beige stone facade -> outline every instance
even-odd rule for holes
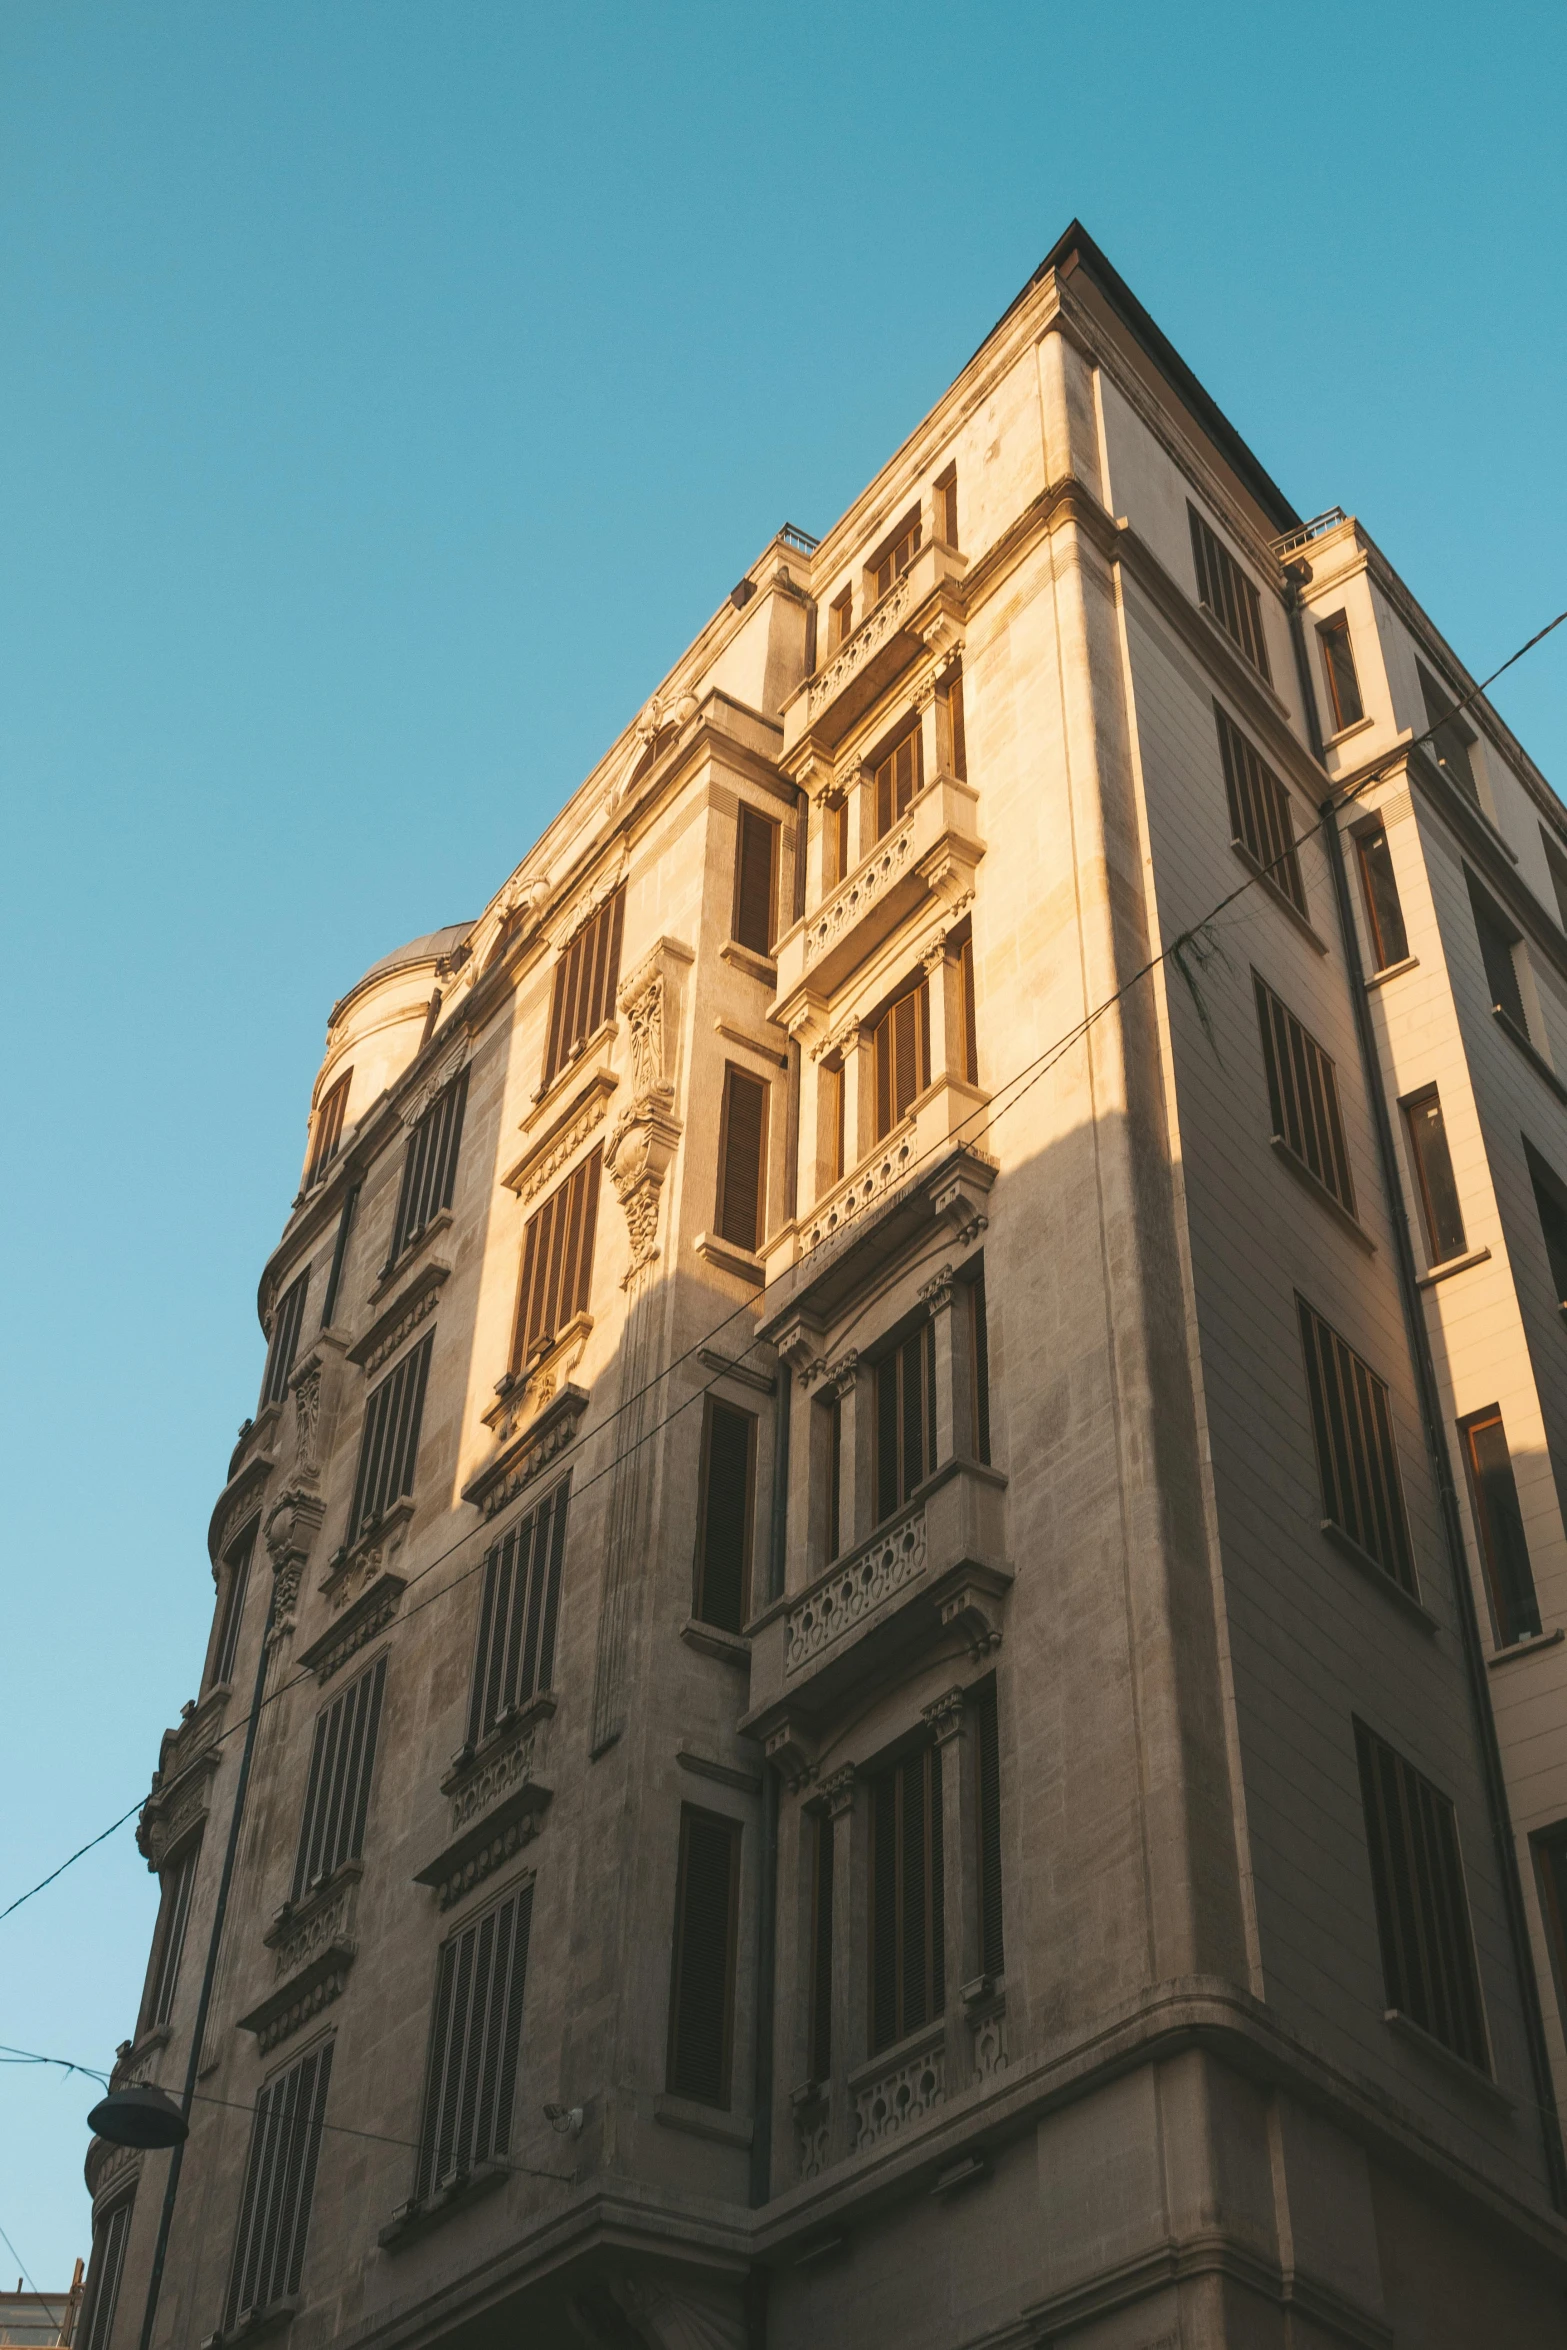
[[[1303,526],[1087,237],[1074,228],[929,415],[824,540],[776,538],[480,917],[387,958],[333,1008],[301,1193],[260,1285],[269,1385],[212,1516],[215,1622],[199,1700],[165,1744],[141,1834],[166,1891],[143,2012],[120,2074],[182,2082],[257,1664],[266,1684],[155,2340],[362,2344],[1074,2346],[1074,2350],[1558,2343],[1567,2265],[1555,2096],[1566,2081],[1548,1833],[1567,1813],[1567,1545],[1551,1450],[1567,1441],[1567,1331],[1548,1223],[1558,1178],[1567,1230],[1567,812],[1483,700],[1420,741],[1471,682],[1360,525],[1336,514]],[[128,2209],[117,2309],[86,2305],[91,2350],[137,2341],[166,2160],[93,2146],[97,2240]],[[313,2179],[258,2180],[252,2111],[294,2083]],[[461,2002],[493,2019],[440,2102]]]

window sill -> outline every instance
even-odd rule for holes
[[[529,1133],[547,1110],[555,1105],[573,1078],[581,1076],[585,1064],[604,1048],[606,1052],[618,1035],[618,1024],[612,1019],[607,1019],[568,1055],[552,1078],[533,1093],[529,1113],[521,1122],[521,1131]]]
[[[1273,1134],[1269,1144],[1277,1158],[1321,1206],[1327,1210],[1353,1240],[1368,1254],[1376,1254],[1376,1244],[1355,1216],[1345,1208],[1299,1157],[1282,1137]]]
[[[1384,2011],[1383,2022],[1401,2039],[1438,2063],[1452,2076],[1505,2111],[1512,2112],[1517,2101],[1491,2077],[1453,2050],[1397,2008]]]
[[[1319,955],[1327,956],[1329,949],[1306,915],[1294,902],[1280,884],[1241,840],[1232,837],[1230,845],[1239,862],[1265,890],[1270,898],[1300,932]]]
[[[1407,1591],[1385,1568],[1332,1521],[1324,1519],[1320,1521],[1320,1530],[1333,1548],[1354,1565],[1387,1597],[1408,1614],[1428,1635],[1435,1636],[1440,1630],[1438,1620],[1416,1595]]]
[[[693,1245],[698,1254],[721,1271],[759,1287],[764,1285],[766,1277],[763,1261],[757,1253],[708,1233],[697,1234]]]
[[[777,989],[777,963],[773,959],[759,954],[729,939],[719,949],[720,957],[740,971],[767,986],[770,992]]]
[[[228,2350],[228,2346],[244,2343],[281,2330],[291,2324],[301,2305],[298,2296],[275,2302],[246,2315],[229,2329],[220,2329],[203,2339],[199,2350]]]
[[[1374,724],[1374,716],[1367,714],[1326,737],[1324,744],[1325,750],[1336,750],[1343,744],[1364,732]]]
[[[1567,1103],[1567,1087],[1548,1062],[1502,1007],[1493,1004],[1491,1013],[1496,1024],[1509,1039],[1561,1102]]]
[[[389,2222],[379,2230],[377,2240],[381,2248],[394,2253],[415,2241],[456,2212],[502,2184],[511,2174],[509,2164],[500,2159],[480,2163],[422,2201],[413,2199],[398,2208]]]
[[[1482,1247],[1457,1257],[1442,1260],[1431,1266],[1426,1273],[1417,1279],[1417,1286],[1425,1289],[1490,1259],[1491,1253],[1488,1247]]]
[[[329,1559],[327,1573],[318,1588],[332,1610],[341,1610],[346,1604],[349,1591],[360,1569],[368,1571],[374,1564],[383,1566],[400,1550],[402,1537],[415,1514],[414,1501],[405,1498],[391,1506],[381,1517],[362,1528],[352,1541],[341,1546]]]
[[[661,2125],[739,2149],[749,2149],[753,2140],[753,2125],[723,2109],[709,2106],[665,2091],[654,2097],[654,2120]]]
[[[725,1663],[749,1671],[751,1646],[743,1636],[735,1635],[691,1617],[680,1627],[680,1637],[691,1648]]]
[[[450,1276],[452,1267],[441,1259],[429,1260],[347,1352],[348,1360],[361,1367],[368,1378],[374,1375],[410,1333],[435,1310],[440,1288]]]
[[[349,1860],[294,1901],[287,1901],[275,1912],[271,1926],[263,1937],[265,1946],[275,1948],[293,1937],[334,1902],[338,1895],[358,1882],[364,1873],[361,1860]]]
[[[1551,1630],[1524,1636],[1511,1644],[1493,1651],[1486,1660],[1489,1669],[1494,1670],[1542,1649],[1547,1649],[1562,1643],[1567,1634],[1561,1626]]]
[[[380,1302],[410,1268],[424,1249],[437,1235],[451,1226],[454,1220],[452,1209],[439,1210],[405,1245],[400,1255],[385,1265],[370,1293],[370,1302],[374,1305]]]
[[[1382,967],[1367,977],[1364,983],[1366,991],[1370,992],[1411,971],[1418,967],[1420,959],[1416,956],[1410,955],[1392,964]]]

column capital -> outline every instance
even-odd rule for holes
[[[829,1817],[837,1819],[851,1808],[857,1776],[856,1766],[849,1764],[840,1767],[821,1782],[820,1793]]]
[[[945,1745],[961,1734],[964,1724],[965,1692],[961,1687],[954,1687],[922,1710],[922,1718],[933,1733],[939,1746]]]
[[[954,1299],[954,1270],[949,1262],[941,1266],[936,1274],[919,1286],[918,1295],[933,1314],[950,1308]]]

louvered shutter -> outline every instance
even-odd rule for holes
[[[384,1656],[317,1716],[296,1867],[291,1898],[296,1901],[346,1862],[361,1857],[384,1691],[386,1660]]]
[[[163,1926],[159,1939],[157,1966],[148,2009],[149,2022],[155,2027],[169,2023],[177,1988],[200,1849],[198,1840],[179,1859],[165,1881]]]
[[[272,2308],[299,2292],[315,2178],[335,2043],[329,2040],[303,2057],[262,2089],[256,2105],[224,2325],[226,2332],[250,2316]]]
[[[561,955],[554,973],[543,1079],[547,1088],[573,1053],[610,1016],[619,974],[624,918],[624,889],[618,889],[596,912]]]
[[[227,1582],[221,1627],[214,1655],[213,1684],[228,1684],[234,1670],[248,1587],[248,1577],[260,1521],[254,1521],[237,1544],[230,1549],[225,1562]]]
[[[941,1749],[927,1744],[878,1776],[872,1790],[871,1970],[872,2052],[904,2038],[944,2012],[945,1992]]]
[[[503,2159],[508,2150],[515,2097],[533,1894],[531,1884],[510,1895],[450,1939],[441,1949],[415,2186],[418,2202],[467,2175],[479,2164]]]
[[[768,1087],[764,1082],[733,1066],[726,1071],[720,1192],[717,1223],[720,1237],[751,1252],[757,1250],[761,1237],[762,1182]]]
[[[1357,1719],[1355,1731],[1387,2003],[1481,2071],[1489,2071],[1489,2055],[1453,1804],[1423,1774]]]
[[[682,1813],[668,2073],[671,2092],[721,2109],[729,2106],[740,1829],[738,1822],[683,1806]]]
[[[80,2350],[110,2350],[126,2248],[134,2206],[134,2195],[118,2202],[100,2221],[95,2233],[93,2272],[89,2280],[83,2327],[79,2338]]]
[[[749,1560],[755,1426],[754,1417],[708,1398],[703,1448],[697,1611],[700,1620],[736,1634],[744,1628]]]
[[[296,1357],[309,1281],[308,1266],[285,1292],[275,1308],[261,1397],[261,1410],[284,1400],[288,1391],[288,1380]]]
[[[995,1979],[1005,1973],[1001,1866],[1000,1769],[996,1689],[993,1682],[981,1692],[975,1704],[976,1776],[978,1815],[979,1912],[981,1971]]]
[[[596,1148],[530,1218],[525,1231],[513,1371],[518,1371],[578,1314],[586,1311],[589,1303],[602,1155]]]
[[[744,802],[740,803],[737,840],[737,870],[734,915],[734,937],[738,944],[765,956],[770,954],[773,945],[778,826]]]
[[[468,1742],[475,1745],[512,1711],[552,1685],[570,1479],[562,1481],[490,1551],[487,1558],[469,1713]]]
[[[814,1823],[814,1844],[810,2048],[810,2077],[823,2082],[830,2076],[832,2056],[834,1829],[830,1815],[817,1813]]]
[[[423,1113],[410,1136],[406,1152],[390,1260],[394,1263],[437,1215],[452,1205],[468,1086],[468,1072],[465,1068]]]
[[[430,1332],[368,1397],[348,1538],[351,1542],[413,1490],[425,1395],[434,1332]]]

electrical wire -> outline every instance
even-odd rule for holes
[[[1213,922],[1278,867],[1287,864],[1303,842],[1317,836],[1336,815],[1422,747],[1567,620],[1566,609],[1538,630],[1483,680],[1472,687],[1422,733],[1399,742],[1346,792],[1327,794],[1316,822],[1224,895],[1206,913],[1175,936],[1042,1052],[1001,1082],[991,1097],[913,1159],[899,1180],[905,1183],[930,1157],[947,1152],[972,1124],[986,1132],[1019,1102],[1093,1026],[1162,965],[1196,943]],[[582,1435],[582,1449],[743,1316],[754,1313],[760,1299],[744,1299],[689,1347],[607,1411]],[[588,1477],[573,1483],[577,1496],[590,1489],[711,1391],[726,1374],[718,1372]],[[68,1868],[139,1813],[148,1798],[143,1796],[46,1876],[0,1910],[0,1924],[62,1876]],[[483,1556],[400,1613],[404,1621],[456,1588],[485,1564]],[[468,1529],[407,1580],[405,1591],[432,1574],[483,1529]],[[303,1668],[262,1699],[261,1711],[312,1678]],[[202,1751],[211,1753],[248,1725],[248,1713],[225,1727]],[[792,1273],[834,1234],[826,1235],[788,1269]],[[760,1342],[753,1337],[742,1351],[742,1357]]]
[[[55,2327],[57,2335],[61,2332],[64,2322],[63,2312],[59,2312],[50,2306],[48,2299],[35,2284],[7,2232],[0,2225],[0,2242],[4,2243],[11,2256],[16,2262],[21,2277],[27,2288],[43,2306],[43,2314]]]

